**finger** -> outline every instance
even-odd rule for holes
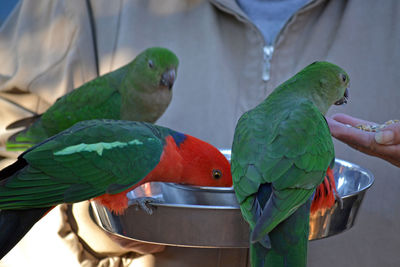
[[[373,156],[378,157],[389,162],[394,165],[398,167],[400,167],[400,147],[399,145],[395,146],[384,146],[380,145],[380,147],[368,148],[360,146],[356,144],[347,144],[351,147],[363,153]]]
[[[344,142],[348,144],[356,144],[360,146],[366,147],[370,147],[374,139],[374,133],[370,132],[366,132],[359,129],[355,128],[352,127],[329,118],[326,118],[332,135],[333,136],[343,142]]]
[[[360,124],[375,125],[376,125],[376,123],[356,118],[345,114],[339,113],[332,115],[332,119],[344,124],[348,124],[352,126],[356,126]]]
[[[375,134],[375,141],[380,144],[387,145],[400,144],[400,123],[395,123],[386,126],[379,131]]]
[[[348,127],[350,126],[346,126],[346,125],[331,118],[327,117],[326,116],[326,120],[328,124],[330,131],[334,136],[342,131],[344,131],[343,127],[349,128]]]

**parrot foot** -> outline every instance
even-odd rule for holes
[[[148,215],[152,215],[156,207],[150,204],[155,203],[162,203],[162,201],[158,199],[150,197],[140,197],[138,198],[137,198],[130,200],[130,204],[135,205],[137,210],[141,209],[141,210],[145,211]]]

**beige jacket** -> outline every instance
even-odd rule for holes
[[[266,63],[263,52],[264,42],[260,33],[232,0],[191,1],[169,0],[127,1],[114,1],[42,0],[21,2],[0,31],[0,142],[4,142],[11,133],[4,130],[5,126],[17,119],[43,111],[60,96],[100,74],[106,73],[126,63],[142,50],[150,46],[164,46],[174,51],[181,60],[172,103],[158,123],[206,140],[218,147],[230,148],[235,125],[240,115],[260,102],[280,83],[311,62],[318,60],[326,60],[338,64],[349,73],[351,81],[349,104],[344,107],[333,108],[330,113],[343,112],[358,117],[378,122],[400,117],[398,106],[400,95],[398,87],[400,83],[400,6],[397,1],[349,0],[320,0],[312,1],[292,17],[281,32],[275,44],[271,62],[270,81],[263,81]],[[398,247],[400,240],[400,213],[396,212],[399,204],[400,170],[381,160],[364,155],[340,143],[335,141],[336,156],[369,168],[376,175],[376,182],[368,193],[355,226],[352,230],[333,238],[310,243],[309,252],[309,266],[400,266]]]

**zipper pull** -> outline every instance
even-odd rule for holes
[[[264,57],[263,72],[262,77],[264,82],[267,82],[270,78],[270,70],[271,66],[270,63],[274,49],[273,45],[267,45],[263,47]]]

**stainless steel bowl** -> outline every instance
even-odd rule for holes
[[[116,216],[104,207],[92,201],[93,214],[97,224],[109,234],[117,242],[124,247],[132,240],[158,244],[177,246],[219,248],[243,248],[248,247],[249,233],[248,225],[243,219],[232,188],[196,187],[165,183],[149,183],[135,189],[127,194],[130,199],[147,196],[159,199],[162,203],[154,204],[155,208],[153,215],[149,215],[133,206],[129,207],[124,215]],[[336,204],[330,209],[313,213],[310,217],[310,240],[328,237],[342,232],[352,227],[366,190],[372,185],[374,178],[369,171],[359,166],[346,161],[337,159],[334,170],[338,192],[343,201],[343,209]],[[230,150],[221,151],[230,159]]]

